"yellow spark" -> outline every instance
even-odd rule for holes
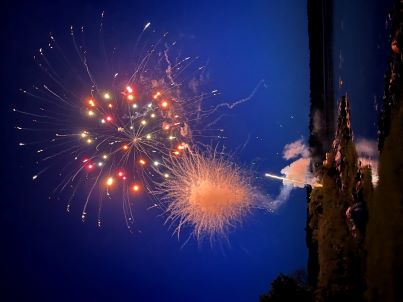
[[[141,123],[142,125],[146,125],[147,123],[147,121],[146,120],[142,120]]]
[[[154,166],[158,166],[159,164],[159,162],[158,161],[154,161],[153,165],[154,163]]]
[[[156,94],[154,94],[153,98],[156,99],[162,94],[160,92],[156,92]]]
[[[103,159],[107,159],[109,157],[105,154],[101,157],[103,157]]]
[[[169,174],[167,173],[165,173],[164,176],[165,178],[169,178]]]
[[[81,133],[81,137],[83,138],[87,137],[87,132],[85,131]]]
[[[114,179],[111,177],[109,177],[106,182],[107,187],[108,186],[112,186],[114,182]]]
[[[133,104],[132,107],[135,109],[138,107],[137,104]]]
[[[95,104],[93,100],[91,98],[88,102],[91,107],[95,107]]]
[[[109,93],[104,93],[104,98],[106,99],[110,99],[111,97]]]
[[[151,139],[151,135],[149,134],[147,134],[146,137],[147,139]]]
[[[92,143],[92,139],[88,138],[87,141],[88,144],[91,144]]]
[[[90,116],[94,116],[95,115],[94,111],[90,110],[88,112],[89,117]]]
[[[161,105],[163,108],[167,108],[168,106],[168,102],[167,101],[163,101],[161,104]]]
[[[151,118],[155,118],[156,116],[153,112],[151,115]]]

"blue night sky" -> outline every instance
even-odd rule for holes
[[[306,266],[307,254],[305,243],[306,191],[302,189],[294,190],[288,203],[272,215],[260,209],[253,211],[236,230],[229,234],[229,242],[216,242],[212,247],[207,241],[200,245],[193,240],[183,247],[185,237],[178,240],[164,223],[164,218],[158,210],[147,210],[149,202],[146,198],[134,205],[137,228],[142,231],[132,234],[127,231],[118,201],[106,207],[103,228],[99,229],[93,221],[82,223],[79,211],[67,215],[63,200],[48,199],[52,175],[47,175],[37,182],[31,181],[36,169],[30,158],[33,150],[17,150],[18,136],[14,129],[14,117],[9,110],[21,101],[18,92],[21,85],[33,83],[37,73],[32,57],[36,50],[46,44],[48,33],[52,32],[57,36],[67,36],[70,23],[96,26],[102,11],[106,12],[105,26],[110,33],[117,29],[116,39],[125,36],[126,29],[131,43],[137,38],[130,33],[137,32],[148,22],[161,32],[168,31],[174,36],[183,37],[181,42],[184,51],[208,61],[209,85],[220,90],[222,100],[236,100],[249,95],[259,81],[264,79],[267,87],[259,89],[252,99],[229,112],[220,123],[229,139],[225,142],[227,150],[234,151],[249,139],[244,149],[234,155],[239,165],[249,168],[254,161],[254,171],[259,175],[269,171],[277,174],[287,164],[281,157],[283,146],[302,137],[308,138],[309,82],[309,59],[306,2],[297,0],[281,1],[152,1],[59,1],[15,2],[4,5],[1,14],[2,32],[1,67],[2,109],[7,115],[2,121],[4,147],[1,168],[3,185],[1,203],[3,285],[13,301],[175,301],[257,301],[260,294],[267,291],[270,283],[280,272],[289,273]],[[335,29],[335,53],[342,49],[345,66],[340,70],[352,101],[353,126],[361,136],[376,137],[373,95],[381,99],[386,56],[385,6],[367,5],[366,9],[356,14],[360,5],[351,8],[346,0],[336,8],[337,20],[344,19],[344,32]],[[266,181],[262,190],[274,198],[280,190],[280,183]],[[376,34],[363,34],[366,20],[372,20],[368,31]],[[355,120],[354,113],[365,107],[361,120]],[[364,57],[357,53],[357,48],[366,50]],[[354,20],[357,16],[363,20],[357,27]],[[358,38],[359,47],[345,47],[349,43],[354,45]],[[374,76],[363,76],[371,71],[379,72]]]

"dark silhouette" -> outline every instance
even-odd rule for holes
[[[293,278],[284,274],[280,274],[271,284],[271,288],[269,292],[260,296],[260,302],[285,302],[292,301],[305,302],[312,301],[311,295],[309,291],[300,283],[302,281],[298,278]]]
[[[366,297],[367,301],[403,301],[403,290],[402,286],[403,274],[403,165],[403,91],[402,87],[403,81],[403,58],[402,54],[403,44],[403,1],[397,1],[395,10],[391,18],[391,57],[389,63],[389,69],[385,75],[385,92],[379,126],[379,148],[380,152],[379,169],[379,180],[378,185],[374,193],[374,197],[368,205],[368,213],[369,217],[366,241],[368,251],[367,262],[367,288]]]

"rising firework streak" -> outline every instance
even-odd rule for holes
[[[288,178],[275,175],[269,173],[265,173],[265,176],[269,178],[280,180],[287,182],[290,182],[295,184],[306,185],[311,185],[311,186],[316,188],[319,187],[323,187],[323,185],[317,182],[312,184],[311,183],[299,181],[294,179],[290,179]]]

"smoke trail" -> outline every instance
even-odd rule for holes
[[[302,139],[300,139],[296,141],[291,143],[284,146],[283,153],[283,157],[285,160],[289,160],[297,157],[301,155],[301,156],[305,158],[309,157],[309,151],[307,147],[304,143]]]
[[[290,194],[294,187],[290,184],[283,184],[277,197],[272,201],[268,204],[267,209],[271,212],[273,212],[280,208],[289,198]]]
[[[281,207],[288,200],[292,190],[295,188],[303,188],[307,185],[317,186],[321,186],[313,176],[310,171],[309,167],[311,162],[310,153],[308,148],[303,141],[302,138],[284,146],[283,153],[283,157],[285,160],[296,159],[281,170],[281,176],[277,176],[266,172],[265,176],[274,179],[282,180],[282,186],[278,195],[270,204],[269,209],[270,211],[274,211]]]
[[[303,188],[307,184],[311,184],[311,181],[313,178],[309,170],[310,158],[299,158],[281,170],[281,174],[285,175],[285,179],[296,180],[294,181],[288,181],[286,180],[282,182],[285,184],[289,184],[299,188]]]

